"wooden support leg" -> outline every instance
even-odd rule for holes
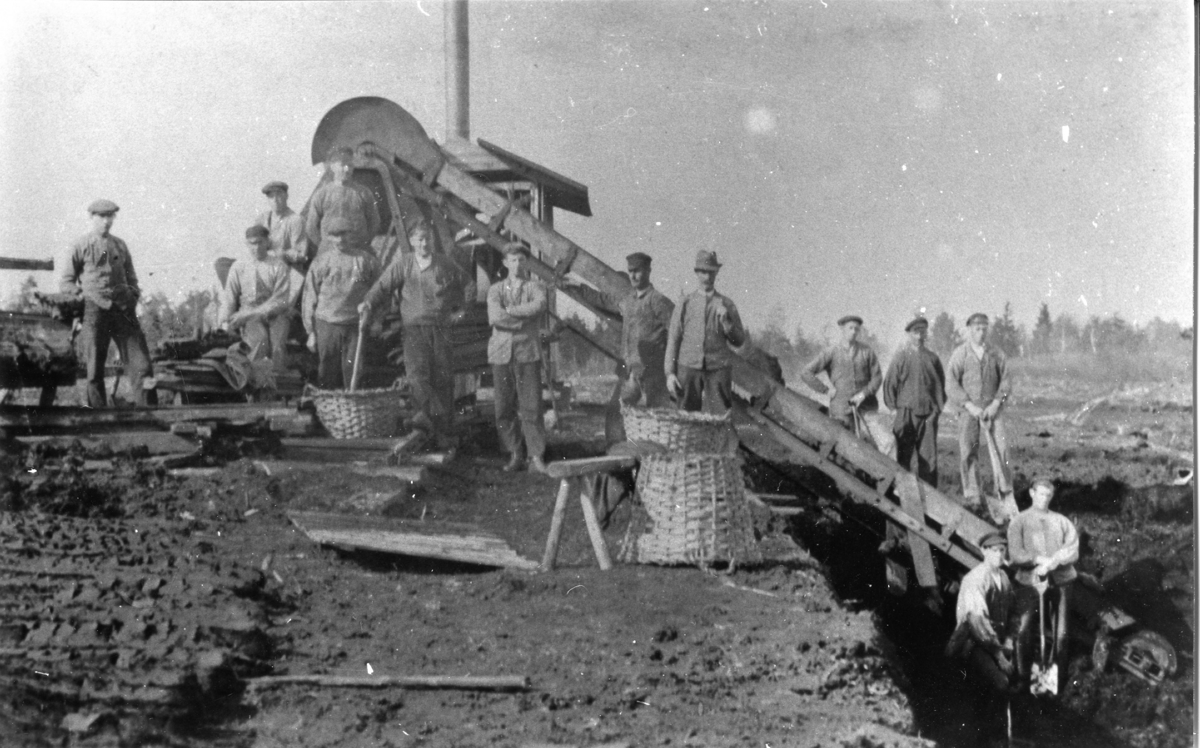
[[[553,570],[561,537],[566,507],[571,492],[575,485],[575,478],[568,477],[561,480],[552,517],[552,522],[543,558],[539,569],[544,572]]]
[[[937,578],[930,546],[919,534],[910,530],[908,534],[908,541],[919,585],[923,587],[937,587]],[[907,514],[924,524],[925,520],[925,509],[919,481],[910,474],[897,475],[896,492],[900,499],[901,507]]]
[[[590,489],[580,490],[580,499],[583,512],[588,531],[599,566],[603,570],[608,570],[612,568],[612,563],[606,543],[597,517]]]

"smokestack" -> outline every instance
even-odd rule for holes
[[[446,140],[458,139],[469,140],[470,122],[469,93],[469,46],[468,23],[468,0],[448,0],[445,5],[444,28],[445,36]]]

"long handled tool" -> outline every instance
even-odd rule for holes
[[[989,453],[997,496],[993,505],[990,509],[993,521],[1003,525],[1016,516],[1019,512],[1011,482],[1007,473],[1007,469],[1002,460],[991,429],[991,424],[980,418],[979,426]]]
[[[1040,647],[1040,661],[1032,664],[1031,671],[1031,692],[1034,696],[1045,695],[1056,696],[1058,692],[1057,643],[1057,621],[1058,615],[1054,616],[1056,622],[1054,632],[1055,644],[1051,656],[1047,659],[1045,627],[1045,594],[1049,584],[1045,580],[1034,583],[1038,594],[1038,623]]]
[[[361,374],[362,364],[362,355],[367,324],[367,319],[366,315],[362,315],[359,320],[358,329],[358,335],[355,350],[355,354],[349,390],[354,392],[357,388]]]
[[[879,447],[871,433],[868,425],[864,416],[857,405],[852,405],[851,409],[853,416],[856,437],[869,443],[878,449]]]

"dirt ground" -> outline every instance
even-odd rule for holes
[[[605,573],[597,569],[577,505],[569,510],[557,571],[538,574],[318,547],[286,519],[287,510],[317,510],[472,523],[499,535],[525,558],[540,559],[550,521],[556,484],[544,476],[504,473],[491,431],[480,425],[458,458],[413,489],[336,469],[285,477],[267,477],[247,459],[230,463],[215,477],[174,478],[132,461],[105,475],[51,469],[59,455],[9,457],[0,526],[0,583],[8,588],[0,610],[1,731],[5,745],[420,746],[902,746],[971,744],[961,682],[938,656],[946,623],[884,594],[875,518],[835,512],[836,500],[804,490],[806,510],[791,519],[755,514],[766,563],[724,575],[691,567],[620,565]],[[1194,444],[1191,395],[1162,389],[1127,392],[1073,420],[1083,402],[1047,390],[1013,404],[1009,431],[1022,489],[1032,475],[1051,474],[1060,485],[1058,508],[1073,518],[1087,539],[1080,567],[1105,583],[1140,559],[1161,563],[1162,589],[1129,592],[1127,601],[1180,644],[1180,673],[1156,689],[1120,671],[1095,672],[1079,643],[1065,700],[1029,717],[1042,746],[1181,746],[1193,743],[1194,499],[1182,514],[1158,486]],[[525,676],[528,690],[358,689],[294,684],[248,691],[244,679],[267,674]],[[550,460],[596,454],[603,448],[601,408],[584,404],[563,417],[551,441]],[[941,490],[958,495],[952,418],[943,425]],[[630,515],[622,504],[605,532],[617,552]],[[787,479],[751,470],[759,491],[786,490]]]

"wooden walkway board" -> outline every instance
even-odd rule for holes
[[[315,542],[397,554],[434,558],[484,565],[530,570],[538,569],[538,563],[520,556],[502,539],[472,525],[311,512],[289,512],[288,518]]]

